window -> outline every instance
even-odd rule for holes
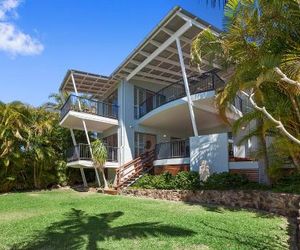
[[[141,154],[146,153],[144,152],[150,151],[154,149],[156,144],[156,136],[151,134],[141,133],[136,132],[135,135],[135,157],[137,157]]]
[[[118,138],[117,134],[113,134],[111,135],[106,137],[102,139],[104,141],[102,142],[106,144],[105,145],[112,147],[118,147]]]
[[[153,97],[155,94],[155,92],[142,88],[134,86],[134,118],[137,119],[140,117],[140,110],[143,109],[152,109],[153,105],[153,98],[150,97]]]
[[[234,157],[234,149],[233,136],[232,132],[228,132],[228,151],[229,157]]]
[[[104,101],[104,102],[116,105],[118,105],[118,93],[116,89],[114,92],[107,97]]]

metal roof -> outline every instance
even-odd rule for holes
[[[101,98],[114,88],[119,81],[123,79],[129,78],[151,82],[165,83],[167,84],[175,82],[181,79],[182,77],[177,49],[175,41],[170,42],[161,52],[159,48],[171,40],[171,37],[181,29],[184,31],[179,36],[183,54],[187,75],[192,75],[199,72],[199,69],[194,67],[190,64],[190,47],[193,40],[201,31],[209,27],[217,35],[221,32],[220,30],[185,10],[177,6],[168,13],[168,14],[120,65],[110,76],[105,76],[74,70],[69,70],[66,75],[59,90],[72,91],[73,87],[70,77],[72,71],[77,86],[78,92],[89,93]],[[212,69],[211,65],[204,59],[200,69],[204,72]],[[183,29],[187,22],[193,24],[187,29]],[[148,57],[152,57],[150,62],[146,63]],[[214,68],[220,68],[217,64],[213,64]],[[138,67],[144,62],[144,67]],[[152,58],[153,54],[157,55]]]

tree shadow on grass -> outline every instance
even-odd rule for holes
[[[194,231],[174,226],[164,225],[159,222],[147,222],[137,223],[114,227],[109,224],[123,215],[123,212],[102,213],[98,215],[90,215],[81,210],[72,208],[71,210],[65,214],[65,219],[61,221],[53,223],[43,231],[37,232],[35,237],[28,242],[12,247],[15,249],[94,249],[101,249],[101,242],[111,239],[116,241],[124,239],[139,239],[151,237],[156,237],[160,235],[171,237],[185,237],[195,235]]]
[[[183,202],[186,204],[192,206],[200,206],[207,211],[219,213],[221,213],[221,214],[227,211],[235,212],[242,211],[246,211],[254,213],[256,217],[265,218],[274,218],[279,216],[277,214],[249,207],[247,208],[243,208],[231,206],[222,205],[214,204],[210,204],[190,202]]]
[[[241,233],[232,232],[229,228],[224,228],[216,224],[212,224],[206,221],[199,222],[205,227],[209,229],[212,229],[213,233],[207,233],[208,236],[232,240],[237,242],[242,245],[249,246],[253,247],[253,249],[280,249],[287,248],[285,244],[274,237],[270,235],[263,235],[261,238],[259,234],[255,237]],[[222,214],[228,211],[234,212],[245,211],[252,212],[256,218],[270,219],[278,217],[279,215],[272,213],[252,208],[246,208],[232,207],[214,204],[202,204],[191,202],[183,202],[186,204],[192,206],[200,206],[207,211]],[[287,217],[287,223],[288,221],[287,229],[289,237],[288,244],[290,249],[295,249],[294,246],[297,245],[295,222],[292,218]]]

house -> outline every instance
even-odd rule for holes
[[[110,76],[106,76],[74,70],[68,71],[60,87],[60,91],[70,93],[61,110],[61,118],[60,125],[70,130],[74,146],[68,153],[68,166],[80,169],[84,183],[87,186],[84,170],[92,168],[89,132],[95,133],[105,142],[108,153],[108,160],[105,165],[105,171],[109,179],[115,180],[115,185],[119,188],[126,187],[132,184],[146,172],[151,171],[157,174],[167,171],[175,174],[179,171],[198,171],[201,164],[205,160],[209,166],[211,172],[222,172],[227,171],[243,173],[252,180],[258,181],[260,177],[259,162],[249,159],[251,152],[258,146],[255,137],[240,146],[238,142],[242,136],[248,132],[250,128],[242,129],[237,135],[232,135],[230,126],[221,117],[215,103],[216,93],[224,88],[228,74],[216,62],[212,65],[207,61],[203,60],[201,67],[193,67],[190,63],[190,47],[193,39],[199,32],[210,27],[216,36],[220,33],[218,29],[179,7],[175,7],[133,51]],[[237,96],[235,102],[230,106],[226,115],[229,122],[233,122],[244,114],[245,102],[241,97]],[[85,144],[77,140],[73,130],[81,130],[85,132],[86,138]]]

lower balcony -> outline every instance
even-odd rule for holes
[[[68,149],[66,154],[67,158],[67,166],[70,167],[85,167],[90,168],[88,167],[93,167],[93,164],[89,146],[88,144],[79,144],[75,146]],[[119,167],[119,151],[118,147],[116,147],[106,146],[107,152],[107,160],[105,164],[105,167],[110,168],[115,168]]]
[[[70,95],[65,103],[61,109],[61,119],[60,124],[62,127],[81,130],[84,130],[83,120],[85,121],[86,125],[88,131],[101,132],[114,126],[118,126],[118,106],[113,104],[101,102],[99,101],[73,95]]]
[[[155,174],[160,174],[166,172],[168,172],[174,175],[181,171],[187,171],[192,170],[198,172],[203,160],[206,160],[212,172],[229,172],[242,174],[246,176],[249,180],[259,182],[259,170],[258,161],[248,157],[233,157],[229,151],[227,143],[227,135],[220,135],[218,140],[216,137],[217,135],[200,136],[198,140],[197,137],[192,138],[183,140],[176,140],[168,142],[160,143],[155,146],[155,161],[153,162]]]
[[[160,143],[156,145],[155,150],[155,160],[153,163],[154,166],[169,165],[182,165],[189,164],[190,162],[190,150],[189,139],[185,139],[187,140],[175,140],[170,142]]]

